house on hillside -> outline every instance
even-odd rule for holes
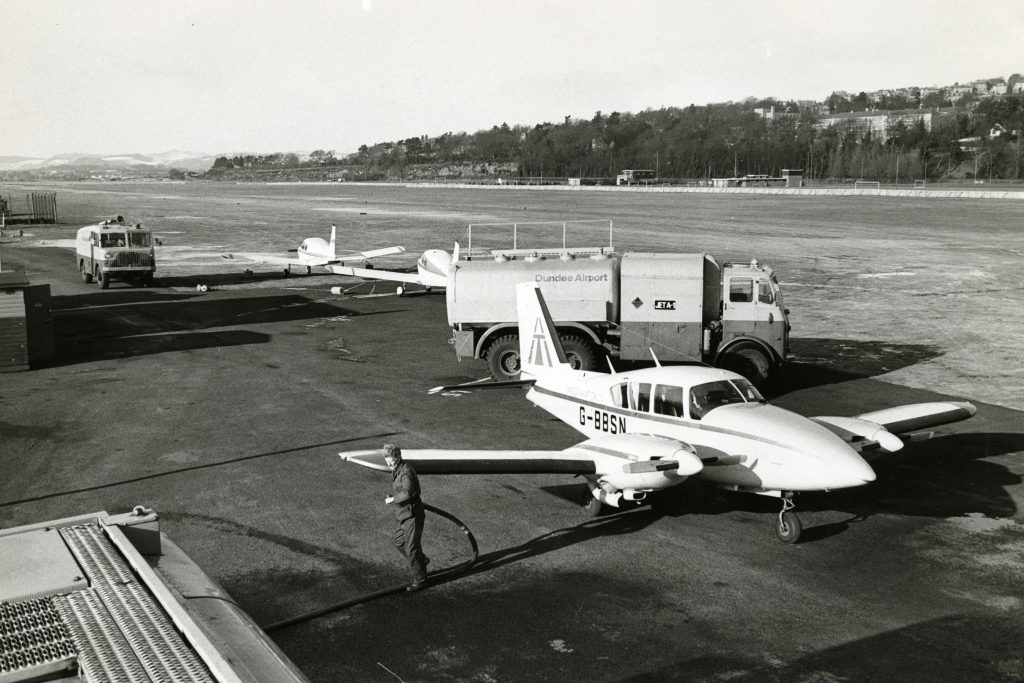
[[[962,97],[968,94],[972,94],[974,91],[973,86],[969,84],[958,84],[958,83],[949,87],[949,92],[950,98],[954,100]]]
[[[939,118],[956,112],[956,108],[944,108],[942,109],[917,109],[859,112],[838,113],[820,117],[814,128],[820,130],[832,127],[844,131],[855,131],[861,134],[870,133],[871,135],[886,138],[892,127],[901,123],[908,128],[922,124],[927,132],[931,132]]]

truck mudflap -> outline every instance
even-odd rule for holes
[[[457,358],[474,358],[475,354],[474,335],[472,331],[467,331],[455,330],[452,337],[448,342],[454,347]]]

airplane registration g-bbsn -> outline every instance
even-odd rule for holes
[[[339,253],[336,246],[336,226],[331,225],[330,241],[317,237],[305,238],[297,249],[292,250],[298,255],[295,259],[266,253],[239,252],[223,255],[227,259],[237,259],[260,264],[286,265],[284,272],[286,276],[290,274],[293,267],[305,267],[307,275],[311,273],[313,267],[324,267],[330,270],[332,266],[348,263],[364,263],[372,259],[406,252],[403,246],[396,246],[364,251],[346,251]]]
[[[970,418],[977,408],[966,402],[936,402],[905,405],[848,417],[805,417],[769,404],[751,383],[738,374],[721,369],[697,366],[660,366],[612,374],[574,370],[568,365],[538,285],[527,282],[516,287],[523,378],[534,380],[526,398],[589,438],[562,451],[404,450],[403,455],[421,473],[565,473],[585,476],[591,492],[585,507],[593,515],[605,504],[617,507],[628,501],[642,501],[649,493],[675,487],[691,477],[707,480],[722,488],[778,497],[783,502],[774,527],[783,542],[797,542],[803,526],[793,510],[795,493],[862,486],[876,480],[868,459],[901,449],[906,441],[930,438],[929,428]],[[387,470],[380,450],[340,453],[342,459],[379,470]]]

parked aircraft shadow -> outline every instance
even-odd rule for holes
[[[851,516],[822,526],[805,526],[801,542],[811,542],[843,532],[852,524],[864,521],[877,514],[930,517],[940,519],[978,514],[991,518],[1010,518],[1018,512],[1018,506],[1007,490],[1021,483],[1024,479],[1001,464],[990,462],[983,458],[1024,451],[1024,433],[957,433],[906,446],[903,451],[886,456],[872,463],[878,480],[865,486],[828,492],[808,492],[797,496],[797,511],[841,511]],[[691,480],[676,488],[651,497],[657,512],[673,517],[689,514],[721,514],[739,510],[769,515],[778,512],[780,505],[775,498],[719,491],[705,482]]]
[[[53,298],[56,353],[48,366],[59,366],[105,358],[128,357],[167,352],[268,342],[271,335],[237,327],[321,318],[364,315],[350,309],[308,299],[296,294],[231,298],[207,298],[134,291],[134,292],[94,294]]]
[[[481,555],[476,563],[468,570],[452,576],[439,576],[436,582],[441,583],[471,574],[481,573],[505,565],[559,550],[598,537],[634,533],[646,527],[658,518],[649,508],[630,509],[588,520],[574,526],[554,530],[515,546]]]
[[[969,613],[941,617],[815,651],[786,661],[774,659],[767,663],[762,653],[706,654],[674,662],[658,669],[641,672],[620,680],[626,682],[715,680],[728,673],[729,680],[741,683],[808,680],[855,681],[882,680],[918,681],[957,680],[986,681],[1004,681],[1012,679],[1008,674],[1019,667],[1019,643],[1024,633],[1002,614]],[[986,640],[979,645],[979,634],[986,634]]]
[[[155,286],[160,288],[169,287],[181,287],[194,288],[198,284],[203,284],[209,287],[215,287],[227,285],[248,284],[270,281],[275,281],[283,284],[289,280],[301,281],[306,275],[298,269],[290,276],[284,276],[283,269],[270,271],[264,270],[245,272],[221,272],[171,276],[161,275],[157,278]],[[322,271],[311,275],[324,275]]]

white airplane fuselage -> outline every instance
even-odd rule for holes
[[[526,396],[531,401],[589,438],[623,434],[652,435],[680,441],[693,447],[695,454],[705,465],[699,474],[701,478],[722,485],[758,492],[829,490],[863,485],[875,480],[875,473],[860,454],[833,432],[805,417],[778,407],[758,402],[725,405],[712,409],[697,420],[687,415],[673,416],[613,405],[611,389],[624,383],[647,383],[650,387],[668,382],[687,387],[693,380],[694,368],[669,368],[661,367],[614,375],[589,374],[585,377],[566,374],[557,382],[537,383]],[[680,483],[680,476],[665,476],[661,486],[647,486],[651,488],[664,488]],[[707,369],[709,377],[722,371]],[[631,487],[642,488],[644,484],[636,483]]]
[[[312,237],[304,240],[296,251],[299,262],[310,265],[320,265],[335,258],[335,251],[331,244],[322,238]]]

